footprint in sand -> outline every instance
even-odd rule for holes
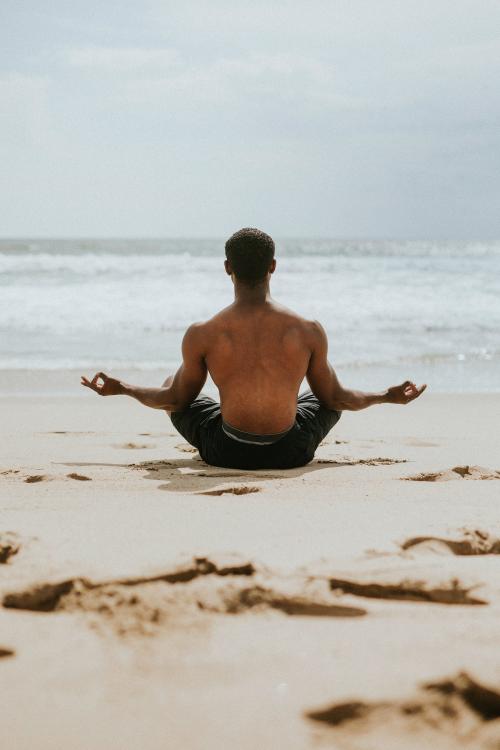
[[[278,591],[264,586],[256,585],[232,592],[224,597],[222,610],[217,608],[213,611],[220,611],[230,614],[238,614],[255,609],[259,611],[267,609],[277,610],[291,616],[334,617],[359,617],[366,614],[366,610],[355,607],[314,600],[311,596],[283,594]]]
[[[328,602],[305,594],[284,592],[278,588],[245,582],[247,573],[242,574],[237,571],[220,581],[218,572],[211,579],[182,582],[189,585],[171,585],[165,580],[117,582],[96,585],[89,582],[75,581],[72,589],[59,596],[54,606],[36,604],[36,611],[51,611],[82,612],[91,617],[91,625],[99,621],[123,636],[130,634],[153,635],[159,626],[169,626],[179,617],[181,621],[198,619],[202,613],[219,615],[240,616],[250,614],[258,615],[272,610],[293,617],[327,617],[331,618],[362,617],[367,611],[359,607]],[[22,608],[35,609],[31,606]]]
[[[8,470],[4,470],[0,471],[0,476],[6,476],[20,473],[20,471],[18,470],[10,469],[6,469]]]
[[[148,461],[137,463],[133,463],[128,465],[130,469],[142,470],[146,470],[154,472],[159,472],[162,470],[169,472],[175,472],[178,468],[177,464],[173,462],[164,460],[159,460],[157,461]]]
[[[54,478],[46,475],[41,474],[39,475],[31,475],[25,478],[25,483],[37,483],[46,481],[50,481]],[[66,475],[70,479],[81,481],[90,481],[92,478],[73,472]]]
[[[433,536],[419,536],[408,539],[400,546],[404,551],[421,552],[436,552],[442,554],[451,554],[460,556],[500,554],[500,539],[492,536],[485,532],[477,530],[465,530],[462,537],[458,539],[450,539]]]
[[[140,449],[153,449],[157,446],[150,444],[140,444],[132,442],[121,444],[114,447],[121,449],[139,450]]]
[[[396,459],[392,458],[376,457],[377,458],[357,459],[344,458],[340,459],[318,459],[317,464],[327,464],[339,466],[347,466],[366,465],[370,466],[389,465],[407,462],[407,459]]]
[[[226,577],[235,576],[253,576],[257,571],[252,561],[242,560],[234,556],[225,556],[212,559],[205,557],[194,557],[153,575],[114,579],[96,584],[84,578],[72,578],[60,581],[36,584],[27,589],[5,595],[2,601],[3,607],[25,610],[47,612],[57,610],[67,595],[76,590],[87,590],[92,591],[106,588],[110,586],[136,587],[142,585],[162,582],[170,584],[183,584],[208,576]]]
[[[197,470],[193,472],[193,476],[198,477],[221,478],[237,478],[245,476],[245,474],[241,472],[235,471],[199,471]],[[270,475],[265,475],[265,478],[275,478]]]
[[[447,470],[439,472],[421,473],[414,476],[404,477],[402,478],[407,481],[428,482],[440,482],[464,479],[467,480],[500,480],[500,471],[487,469],[483,467],[471,465],[464,466],[457,466]]]
[[[425,581],[407,579],[392,581],[362,580],[331,578],[330,583],[331,589],[356,596],[378,599],[387,599],[446,604],[451,605],[484,605],[488,602],[470,595],[473,587],[466,587],[456,578],[446,582],[436,585],[431,584]]]
[[[462,672],[455,676],[438,682],[424,684],[416,694],[403,701],[366,702],[359,700],[333,704],[319,710],[307,711],[305,717],[323,725],[328,732],[334,732],[337,738],[350,747],[406,747],[406,738],[410,740],[411,747],[432,747],[436,748],[463,747],[471,750],[496,744],[482,743],[477,733],[484,724],[500,717],[500,692],[476,681],[466,673]]]
[[[79,481],[91,481],[91,478],[84,475],[79,474],[75,472],[66,475],[68,478]]]
[[[175,618],[198,618],[201,612],[229,615],[243,615],[250,612],[257,614],[272,610],[291,616],[330,617],[359,617],[366,614],[366,610],[360,607],[340,604],[332,599],[328,589],[312,592],[302,577],[291,583],[289,579],[283,580],[276,576],[271,578],[264,570],[259,571],[252,562],[232,556],[223,555],[213,558],[193,558],[154,575],[95,582],[82,578],[69,579],[57,582],[43,583],[5,595],[2,602],[4,607],[39,612],[80,611],[110,626],[121,635],[132,633],[147,635],[154,633],[158,624],[168,625]]]
[[[261,487],[251,486],[237,486],[199,492],[195,493],[199,495],[218,496],[225,494],[242,495],[259,492],[261,491]]]
[[[11,558],[19,552],[21,545],[18,536],[12,532],[4,532],[0,534],[0,564],[6,564]]]
[[[188,453],[198,453],[198,449],[191,445],[187,443],[182,443],[177,445],[176,444],[175,448],[180,451]]]

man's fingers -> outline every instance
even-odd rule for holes
[[[423,393],[427,386],[426,383],[419,387],[421,388],[414,387],[414,391],[410,397],[409,396],[408,401],[412,401],[418,397]]]
[[[104,384],[108,380],[108,376],[105,373],[101,372],[97,372],[92,379],[91,384],[93,386],[95,386],[94,390],[98,390],[96,389],[99,388],[98,380],[102,380]]]
[[[406,404],[418,397],[423,393],[427,386],[425,383],[418,388],[414,382],[408,380],[397,386],[394,386],[389,389],[389,396],[392,403]]]
[[[92,378],[91,382],[86,376],[81,376],[81,384],[84,386],[89,388],[95,392],[99,394],[101,393],[101,388],[97,382],[102,375],[102,373],[98,373]]]
[[[421,394],[425,389],[425,385],[419,388],[411,381],[406,381],[402,386],[403,392],[405,396],[408,400],[412,400]]]

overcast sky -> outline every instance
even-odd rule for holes
[[[482,239],[500,238],[500,1],[496,0],[178,0],[167,2],[157,0],[0,0],[0,236],[224,236],[243,225],[258,226],[277,236],[386,237]]]

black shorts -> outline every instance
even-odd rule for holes
[[[291,468],[305,465],[313,459],[315,451],[321,441],[338,421],[341,415],[340,411],[325,409],[311,391],[307,391],[298,397],[296,419],[291,429],[279,440],[269,445],[257,445],[240,442],[224,432],[220,405],[210,397],[202,394],[183,411],[170,413],[172,424],[189,443],[198,449],[201,456],[206,463],[221,467],[247,469]]]

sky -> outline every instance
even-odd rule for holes
[[[224,237],[242,226],[257,226],[276,236],[487,240],[500,238],[500,1],[492,0],[191,0],[164,2],[157,0],[0,0],[0,237]]]

